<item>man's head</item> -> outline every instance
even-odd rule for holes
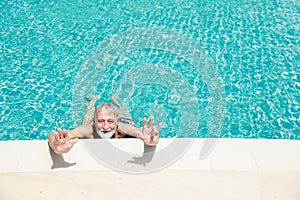
[[[117,126],[117,116],[116,109],[112,106],[114,105],[105,103],[103,104],[102,104],[96,108],[94,116],[94,122],[96,129],[98,135],[102,138],[111,138],[114,134],[116,132]]]

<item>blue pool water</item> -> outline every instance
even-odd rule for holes
[[[177,1],[173,0],[133,1],[89,1],[63,0],[57,1],[18,0],[0,2],[0,78],[0,140],[46,139],[48,134],[60,127],[68,130],[81,123],[88,101],[84,98],[89,95],[97,95],[102,96],[98,103],[111,101],[112,95],[117,94],[122,105],[127,108],[135,121],[140,122],[143,117],[155,116],[156,122],[161,121],[164,125],[160,132],[162,137],[198,137],[300,139],[300,25],[300,2],[296,0],[233,0],[221,1],[207,0]]]

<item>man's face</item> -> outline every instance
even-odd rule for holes
[[[98,130],[105,134],[107,134],[116,128],[117,122],[116,118],[114,114],[106,111],[104,110],[97,112],[97,119],[96,124],[95,124]]]

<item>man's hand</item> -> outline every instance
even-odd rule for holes
[[[79,139],[78,138],[72,139],[69,137],[68,131],[64,130],[58,129],[58,132],[52,132],[48,137],[49,144],[50,146],[56,154],[60,154],[69,152],[75,143],[78,142]]]
[[[159,138],[159,134],[158,129],[163,125],[160,123],[156,126],[152,126],[154,119],[155,118],[151,117],[150,118],[148,122],[148,125],[146,125],[146,120],[144,117],[142,124],[142,138],[141,138],[146,145],[150,146],[154,146],[158,144]]]

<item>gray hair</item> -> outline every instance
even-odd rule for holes
[[[116,108],[111,104],[107,103],[104,103],[100,105],[95,109],[94,116],[94,120],[98,119],[97,118],[97,113],[101,111],[105,111],[109,113],[114,115],[115,119],[117,120],[118,117]]]

